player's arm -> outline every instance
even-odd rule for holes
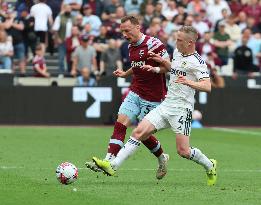
[[[123,69],[118,68],[118,69],[113,72],[113,73],[115,76],[125,78],[133,74],[133,72],[132,68],[130,68],[126,71],[121,70]]]
[[[187,79],[185,76],[179,75],[177,80],[174,82],[189,86],[194,89],[198,90],[199,91],[207,92],[211,92],[211,85],[210,78],[203,78],[197,82]]]
[[[170,60],[168,56],[166,57],[167,56],[162,56],[158,53],[150,52],[149,50],[148,55],[149,55],[148,59],[151,59],[160,64],[160,66],[158,67],[153,67],[148,65],[142,66],[142,69],[144,69],[148,71],[151,71],[157,73],[165,73],[169,72],[171,68],[171,64]]]

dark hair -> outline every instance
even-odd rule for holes
[[[121,19],[121,23],[126,23],[124,22],[130,21],[131,23],[131,24],[135,25],[139,25],[139,19],[136,17],[132,15],[127,15],[129,16],[126,16]]]

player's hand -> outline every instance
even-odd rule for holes
[[[148,56],[148,59],[151,59],[159,63],[162,63],[163,59],[164,60],[159,54],[155,54],[154,52],[149,51],[148,54],[149,58]]]
[[[141,69],[148,71],[155,72],[154,69],[155,68],[149,65],[144,65],[140,67],[142,68]]]
[[[189,80],[188,79],[181,75],[179,75],[177,81],[176,79],[175,83],[179,83],[185,85],[189,85]]]
[[[126,72],[121,69],[118,69],[113,72],[113,73],[115,76],[125,78],[126,76]]]

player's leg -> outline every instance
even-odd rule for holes
[[[137,117],[140,111],[139,104],[139,96],[136,94],[130,91],[124,100],[119,109],[117,122],[115,123],[113,133],[110,139],[106,156],[105,155],[105,160],[111,161],[112,160],[116,157],[121,148],[123,147],[126,134],[127,127],[131,125],[132,121],[136,120]]]
[[[108,174],[109,175],[114,175],[116,170],[120,167],[123,162],[130,156],[133,155],[140,145],[140,141],[143,141],[147,139],[151,134],[155,132],[155,130],[159,130],[164,128],[169,127],[169,125],[164,118],[161,113],[160,110],[159,106],[153,110],[147,115],[145,117],[133,131],[132,134],[127,142],[124,146],[119,152],[117,156],[114,160],[110,162],[103,160],[98,160],[100,159],[94,157],[93,160],[97,165],[99,167],[104,170],[104,172]]]
[[[189,138],[191,130],[191,111],[187,109],[184,113],[182,110],[178,112],[182,114],[180,114],[176,116],[171,118],[170,123],[172,128],[175,133],[176,131],[176,146],[178,154],[182,157],[193,161],[199,164],[204,167],[207,173],[208,181],[208,185],[214,185],[216,181],[216,162],[215,160],[211,160],[205,155],[197,148],[193,147],[190,146]]]
[[[159,140],[153,135],[150,135],[149,138],[141,142],[150,150],[150,151],[158,160],[158,168],[156,173],[156,177],[157,179],[161,179],[166,175],[167,171],[167,163],[169,159],[169,155],[164,153],[161,145]],[[140,102],[141,107],[141,111],[139,117],[137,118],[142,119],[150,112],[150,111],[157,107],[160,103],[158,102],[152,102],[141,99]]]
[[[110,161],[114,159],[118,153],[121,148],[123,147],[126,134],[126,130],[129,125],[130,125],[132,120],[137,118],[136,117],[140,112],[138,104],[138,95],[132,92],[129,92],[124,101],[121,105],[118,114],[118,118],[116,122],[115,121],[114,129],[109,141],[107,152],[105,159],[106,161]],[[87,167],[88,168],[94,171],[100,171],[96,165],[96,164],[91,161],[85,163]]]
[[[113,160],[111,162],[106,160],[101,160],[95,157],[93,157],[93,159],[94,163],[108,175],[111,176],[115,175],[116,170],[118,169],[125,160],[136,152],[139,147],[141,143],[141,140],[146,140],[149,136],[150,134],[154,132],[155,128],[148,120],[144,119],[139,123],[139,125],[133,130],[132,134],[126,143],[117,155],[117,157]]]

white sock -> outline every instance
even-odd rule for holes
[[[140,145],[140,141],[139,141],[134,138],[130,136],[130,138],[124,146],[119,152],[117,155],[117,157],[112,161],[111,162],[112,167],[116,170],[117,169],[118,169],[125,160],[130,156],[134,154],[137,149],[138,149]]]
[[[111,153],[107,153],[105,159],[104,160],[110,161],[114,160],[116,156],[115,155]]]
[[[191,160],[203,166],[207,171],[211,169],[213,167],[213,163],[198,149],[193,147],[191,147],[190,152],[190,160]]]
[[[165,158],[164,153],[163,152],[158,158],[158,162],[159,164],[163,164],[163,161],[164,163],[166,159]]]

